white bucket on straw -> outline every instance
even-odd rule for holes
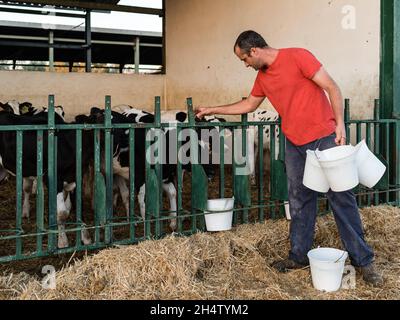
[[[384,174],[386,170],[385,166],[369,149],[364,139],[359,144],[355,146],[357,152],[356,161],[358,170],[358,174],[360,183],[369,188],[373,188],[377,184]]]
[[[232,226],[233,211],[228,210],[233,210],[234,206],[234,198],[222,198],[220,199],[213,199],[207,201],[207,210],[205,214],[205,219],[207,231],[222,231],[231,230]],[[211,213],[214,211],[226,211],[228,212]]]
[[[313,286],[318,290],[328,292],[333,292],[338,290],[341,286],[345,262],[347,258],[348,252],[337,249],[331,248],[317,248],[309,251],[307,255],[309,259]]]

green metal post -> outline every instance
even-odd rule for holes
[[[112,240],[112,227],[108,226],[113,220],[113,185],[112,160],[113,156],[112,152],[111,119],[111,97],[107,95],[105,98],[105,118],[104,122],[105,128],[105,157],[106,191],[106,219],[105,223],[107,227],[105,229],[105,243],[110,244]]]
[[[258,125],[258,160],[259,164],[258,185],[259,185],[258,192],[258,202],[261,207],[257,210],[259,210],[259,221],[263,221],[264,219],[264,186],[264,163],[263,144],[264,144],[263,140],[264,136],[263,134],[264,126],[260,125]]]
[[[162,170],[162,166],[159,161],[155,166],[156,176],[157,174],[159,185],[159,201],[160,201],[159,205],[160,211],[155,212],[155,220],[156,218],[155,227],[155,231],[156,237],[161,237],[162,227],[161,229],[162,224],[160,220],[160,212],[163,208],[163,181],[162,177],[163,175]],[[161,100],[160,96],[155,96],[155,113],[154,111],[155,118],[155,125],[157,132],[157,156],[162,162],[163,154],[158,154],[163,152],[164,147],[162,143],[161,120]]]
[[[95,179],[94,192],[94,201],[95,223],[95,243],[98,244],[100,243],[100,229],[102,221],[102,214],[99,209],[99,205],[98,201],[99,197],[98,190],[99,176],[101,175],[100,168],[100,133],[99,129],[95,129],[94,132],[94,175]]]
[[[380,100],[383,107],[380,111],[380,117],[384,119],[390,118],[393,109],[394,97],[394,62],[395,56],[394,43],[395,39],[394,36],[395,6],[397,1],[385,0],[381,0],[381,51],[380,74]]]
[[[357,123],[356,126],[356,139],[357,143],[360,142],[361,138],[361,123]],[[359,208],[362,204],[361,199],[362,197],[359,195],[356,196],[357,200],[357,204]],[[357,186],[355,190],[356,190],[358,194],[361,189],[360,190],[360,186]]]
[[[398,80],[400,76],[400,5],[399,1],[393,1],[394,8],[393,13],[394,17],[393,26],[393,59],[393,101],[392,110],[390,118],[399,119],[400,121],[400,85]]]
[[[49,204],[49,217],[48,221],[50,231],[54,231],[57,227],[57,216],[56,197],[57,193],[56,172],[56,165],[57,165],[55,157],[55,129],[54,106],[54,95],[50,95],[48,103],[48,181],[49,181],[48,185],[49,191],[48,190],[49,198],[48,200]],[[48,242],[49,252],[53,251],[56,247],[55,242],[55,234],[51,232],[48,238]]]
[[[194,163],[198,163],[199,156],[198,155],[198,145],[196,145],[197,137],[194,132],[193,129],[195,124],[192,98],[188,97],[187,100],[188,116],[189,124],[191,129],[190,136],[190,144],[191,142],[190,150],[190,154],[192,169],[192,186],[191,190],[194,190],[194,185],[196,182],[194,181],[193,170],[193,165]],[[194,197],[193,193],[191,196],[191,200],[192,206],[191,204],[192,225],[191,223],[192,232],[195,233],[197,229],[197,220],[198,220],[196,215],[193,215],[196,213],[193,208],[193,195]],[[200,220],[203,221],[203,219]]]
[[[219,165],[220,170],[219,175],[220,179],[219,180],[219,194],[220,198],[224,198],[225,196],[225,164],[224,166],[225,160],[225,130],[227,129],[219,127],[220,146],[219,155],[220,156]]]
[[[232,149],[231,153],[232,165],[232,174],[231,172],[232,178],[232,190],[234,196],[236,194],[236,190],[234,181],[234,177],[236,170],[235,151],[235,129],[237,129],[237,127],[232,127]],[[232,221],[233,225],[237,224],[238,219],[238,215],[237,211],[234,211],[233,213],[233,217]],[[235,201],[235,207],[236,209],[237,200],[236,198]]]
[[[370,123],[366,123],[366,143],[370,150],[371,150],[371,130],[372,124]],[[367,197],[367,206],[370,206],[371,204],[371,196],[368,192],[366,199]]]
[[[248,126],[248,114],[242,114],[241,118],[242,124],[242,153],[241,151],[242,156],[246,157],[246,159],[248,158],[247,147],[247,138],[248,134],[247,130]],[[249,210],[247,209],[243,209],[242,212],[242,223],[248,223]],[[247,164],[247,159],[246,162]]]
[[[279,135],[279,159],[281,164],[285,166],[285,155],[286,139],[282,131],[281,124],[281,120],[280,118]],[[285,173],[286,191],[284,196],[279,200],[283,200],[283,204],[280,207],[280,214],[283,218],[284,217],[286,216],[285,207],[285,202],[288,202],[288,189],[287,176]],[[286,169],[287,168],[283,169],[286,170]]]
[[[389,190],[390,188],[391,169],[390,166],[390,125],[391,124],[387,123],[385,125],[385,137],[386,135],[385,144],[385,158],[389,164],[388,169],[387,167],[389,179]],[[386,201],[384,202],[388,203],[390,200],[390,193],[388,190],[386,193]]]
[[[129,211],[130,233],[130,239],[132,243],[135,241],[135,226],[134,222],[135,218],[134,210],[135,206],[135,176],[134,172],[135,164],[135,131],[132,127],[129,130],[129,168],[130,168],[129,172],[130,184],[129,188],[130,192],[129,197]]]
[[[381,127],[379,123],[380,115],[380,100],[375,98],[374,105],[374,151],[376,154],[380,153],[381,148],[380,147],[380,139],[381,141],[380,133]],[[378,193],[374,193],[374,204],[375,206],[379,204],[379,195]]]
[[[76,130],[76,174],[76,220],[77,226],[83,227],[82,224],[82,150],[82,130]],[[76,230],[76,247],[79,248],[81,247],[81,234],[80,230]]]
[[[36,201],[36,230],[38,234],[37,239],[36,248],[37,246],[37,252],[39,255],[43,254],[43,237],[42,233],[44,232],[44,203],[43,180],[43,130],[38,130],[37,133],[37,178]]]
[[[394,149],[395,155],[395,189],[400,188],[400,121],[396,121],[395,128],[395,151]],[[400,191],[396,191],[396,204],[399,208],[400,206]]]
[[[22,173],[23,146],[23,131],[17,131],[17,138],[16,143],[17,141],[16,158],[16,190],[17,194],[16,199],[16,228],[19,234],[22,234],[22,182],[23,178]],[[22,240],[19,235],[16,240],[16,252],[17,260],[21,256],[22,252]]]
[[[183,187],[182,182],[183,184],[182,177],[182,164],[179,157],[179,151],[181,148],[182,143],[179,138],[181,134],[181,127],[177,127],[177,206],[178,226],[178,232],[181,233],[182,231],[182,218],[180,218],[183,209],[182,204],[182,197]]]
[[[151,195],[150,195],[148,191],[149,187],[149,182],[148,184],[151,167],[149,161],[148,162],[146,157],[145,166],[145,170],[146,182],[145,186],[146,190],[145,194],[145,204],[146,202],[145,211],[144,231],[144,235],[146,239],[150,239],[151,235],[151,214],[154,212],[149,212],[149,206],[146,204],[150,201],[146,201]],[[149,142],[146,138],[145,145],[145,153],[146,155],[148,151],[149,153],[150,145],[150,140]],[[150,129],[146,129],[146,137],[148,136],[149,132]]]
[[[270,165],[271,163],[270,172],[271,174],[269,184],[270,182],[270,195],[272,195],[274,191],[273,189],[275,184],[272,180],[273,177],[272,172],[274,168],[273,164],[275,163],[276,155],[275,156],[276,151],[275,142],[275,130],[276,126],[277,125],[273,124],[270,127]],[[272,197],[270,197],[271,206],[269,208],[269,217],[273,219],[277,218],[276,217],[275,212],[276,209]]]

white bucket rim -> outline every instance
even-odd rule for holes
[[[207,207],[204,213],[207,215],[212,214],[225,214],[230,212],[233,211],[234,207],[234,203],[235,199],[234,196],[229,198],[224,198],[208,199],[207,202]],[[226,208],[216,209],[209,209],[209,206],[210,202],[215,204],[217,204],[215,203],[228,205],[230,203],[232,204]]]
[[[230,200],[234,200],[234,197],[229,197],[227,198],[219,198],[211,199],[207,199],[207,201],[216,201],[214,202],[218,201],[222,201],[220,202]]]
[[[346,261],[348,257],[348,253],[347,251],[335,248],[327,247],[319,247],[311,250],[307,253],[307,257],[311,260],[312,259],[318,261],[318,263],[324,263],[328,264],[337,263],[341,263]],[[319,250],[334,250],[342,252],[341,256],[335,261],[329,261],[316,259],[315,257],[310,257],[311,252],[315,252]]]
[[[355,147],[351,145],[345,145],[341,146],[338,146],[324,150],[322,150],[322,151],[318,149],[314,150],[316,158],[317,158],[320,163],[325,163],[338,162],[338,161],[353,157],[355,158],[357,151]],[[332,159],[326,160],[328,159],[322,159],[317,156],[317,151],[321,153],[325,151],[330,150],[336,148],[340,148],[343,147],[347,147],[353,152],[349,154],[338,158],[336,159]]]

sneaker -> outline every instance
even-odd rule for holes
[[[379,287],[383,285],[384,281],[383,282],[383,277],[377,272],[373,263],[370,263],[369,265],[362,267],[359,268],[360,272],[362,275],[364,281],[369,284],[375,287]]]
[[[298,263],[290,259],[283,259],[285,260],[280,260],[273,262],[271,266],[277,270],[277,271],[282,273],[290,271],[290,270],[301,269],[307,266],[308,265]]]

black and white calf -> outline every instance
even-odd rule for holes
[[[32,109],[32,103],[28,102],[19,103],[17,100],[11,100],[7,102],[3,104],[4,103],[0,102],[0,109],[1,107],[4,111],[18,115],[20,115]]]
[[[144,218],[145,210],[145,129],[136,129],[135,138],[135,186],[139,186],[138,200],[142,217]],[[136,109],[126,105],[120,105],[112,108],[112,121],[115,123],[154,123],[155,118],[154,115],[146,111]],[[114,188],[119,191],[127,213],[129,212],[129,190],[128,186],[129,170],[129,163],[128,150],[121,150],[117,163],[121,166],[120,173],[114,176]],[[167,160],[162,169],[163,175],[163,181],[162,188],[169,198],[170,208],[170,217],[176,216],[177,205],[176,202],[176,189],[174,182],[176,176],[177,164],[169,162],[169,158],[167,155]],[[161,122],[166,123],[181,123],[187,121],[187,113],[182,111],[170,111],[161,115]],[[172,125],[162,130],[165,136],[166,146],[166,150],[169,150],[169,135],[176,133],[176,127]],[[213,166],[206,164],[203,166],[207,175],[210,177],[214,174]],[[170,227],[174,230],[176,227],[176,219],[171,219]],[[191,165],[187,164],[182,166],[182,170],[190,171]],[[200,138],[199,143],[199,147],[204,149],[204,146]],[[114,206],[116,203],[118,194],[116,193],[114,197]],[[91,112],[102,112],[97,107]]]
[[[11,100],[3,104],[3,103],[0,102],[0,108],[7,112],[12,113],[16,115],[36,115],[41,113],[42,112],[47,112],[47,107],[34,107],[32,103],[27,101],[22,103],[17,102],[19,101],[13,100]],[[57,113],[64,119],[65,114],[62,106],[55,106],[54,108],[56,113]]]
[[[125,132],[126,137],[125,141],[118,146],[119,153],[113,158],[113,169],[114,173],[113,178],[114,186],[114,190],[119,190],[127,215],[129,214],[129,190],[128,186],[129,176],[129,162],[128,131]],[[146,157],[145,159],[146,129],[135,129],[135,161],[134,173],[136,190],[141,215],[144,220],[145,217],[145,175]],[[167,193],[170,203],[170,216],[175,218],[177,209],[176,204],[176,190],[173,183],[176,171],[176,167],[167,163],[162,166],[163,181],[162,188]],[[154,116],[149,113],[140,111],[136,112],[134,108],[129,108],[128,112],[122,114],[112,110],[112,123],[150,123],[154,122]],[[91,115],[97,117],[100,123],[104,121],[104,111],[97,108],[92,108]],[[176,219],[171,219],[170,226],[174,231],[176,227]],[[114,205],[116,202],[116,196],[114,196]]]
[[[57,132],[58,145],[57,150],[57,203],[57,222],[59,231],[58,240],[58,247],[63,248],[68,246],[68,240],[65,231],[65,224],[71,208],[71,203],[69,197],[69,193],[75,188],[75,174],[76,170],[75,155],[76,151],[74,130],[61,130]],[[30,181],[32,177],[36,177],[37,163],[37,138],[36,131],[25,131],[23,137],[23,153],[22,176]],[[16,171],[16,133],[13,131],[0,131],[0,160],[4,169],[14,175]],[[0,125],[35,125],[47,123],[47,116],[44,112],[33,116],[20,116],[4,111],[0,113]],[[89,160],[93,156],[92,133],[91,137],[85,131],[82,136],[83,151],[85,151],[82,156],[82,165],[85,169]],[[47,134],[43,135],[43,161],[44,183],[48,185],[47,172],[48,174],[47,159]],[[82,230],[82,239],[85,244],[89,244],[91,242],[86,230]],[[55,118],[56,123],[61,124],[65,123],[60,116],[56,113]]]
[[[42,119],[45,114],[44,113],[48,111],[46,107],[39,108],[33,107],[32,103],[28,102],[19,103],[19,102],[15,100],[11,100],[4,104],[0,102],[0,107],[5,111],[17,115],[31,116],[38,119]],[[23,177],[23,209],[22,218],[29,218],[30,212],[30,201],[29,203],[30,194],[35,194],[37,182],[36,177]],[[62,106],[55,106],[55,112],[64,120],[65,113]],[[8,174],[7,171],[0,168],[0,181],[6,179]]]

